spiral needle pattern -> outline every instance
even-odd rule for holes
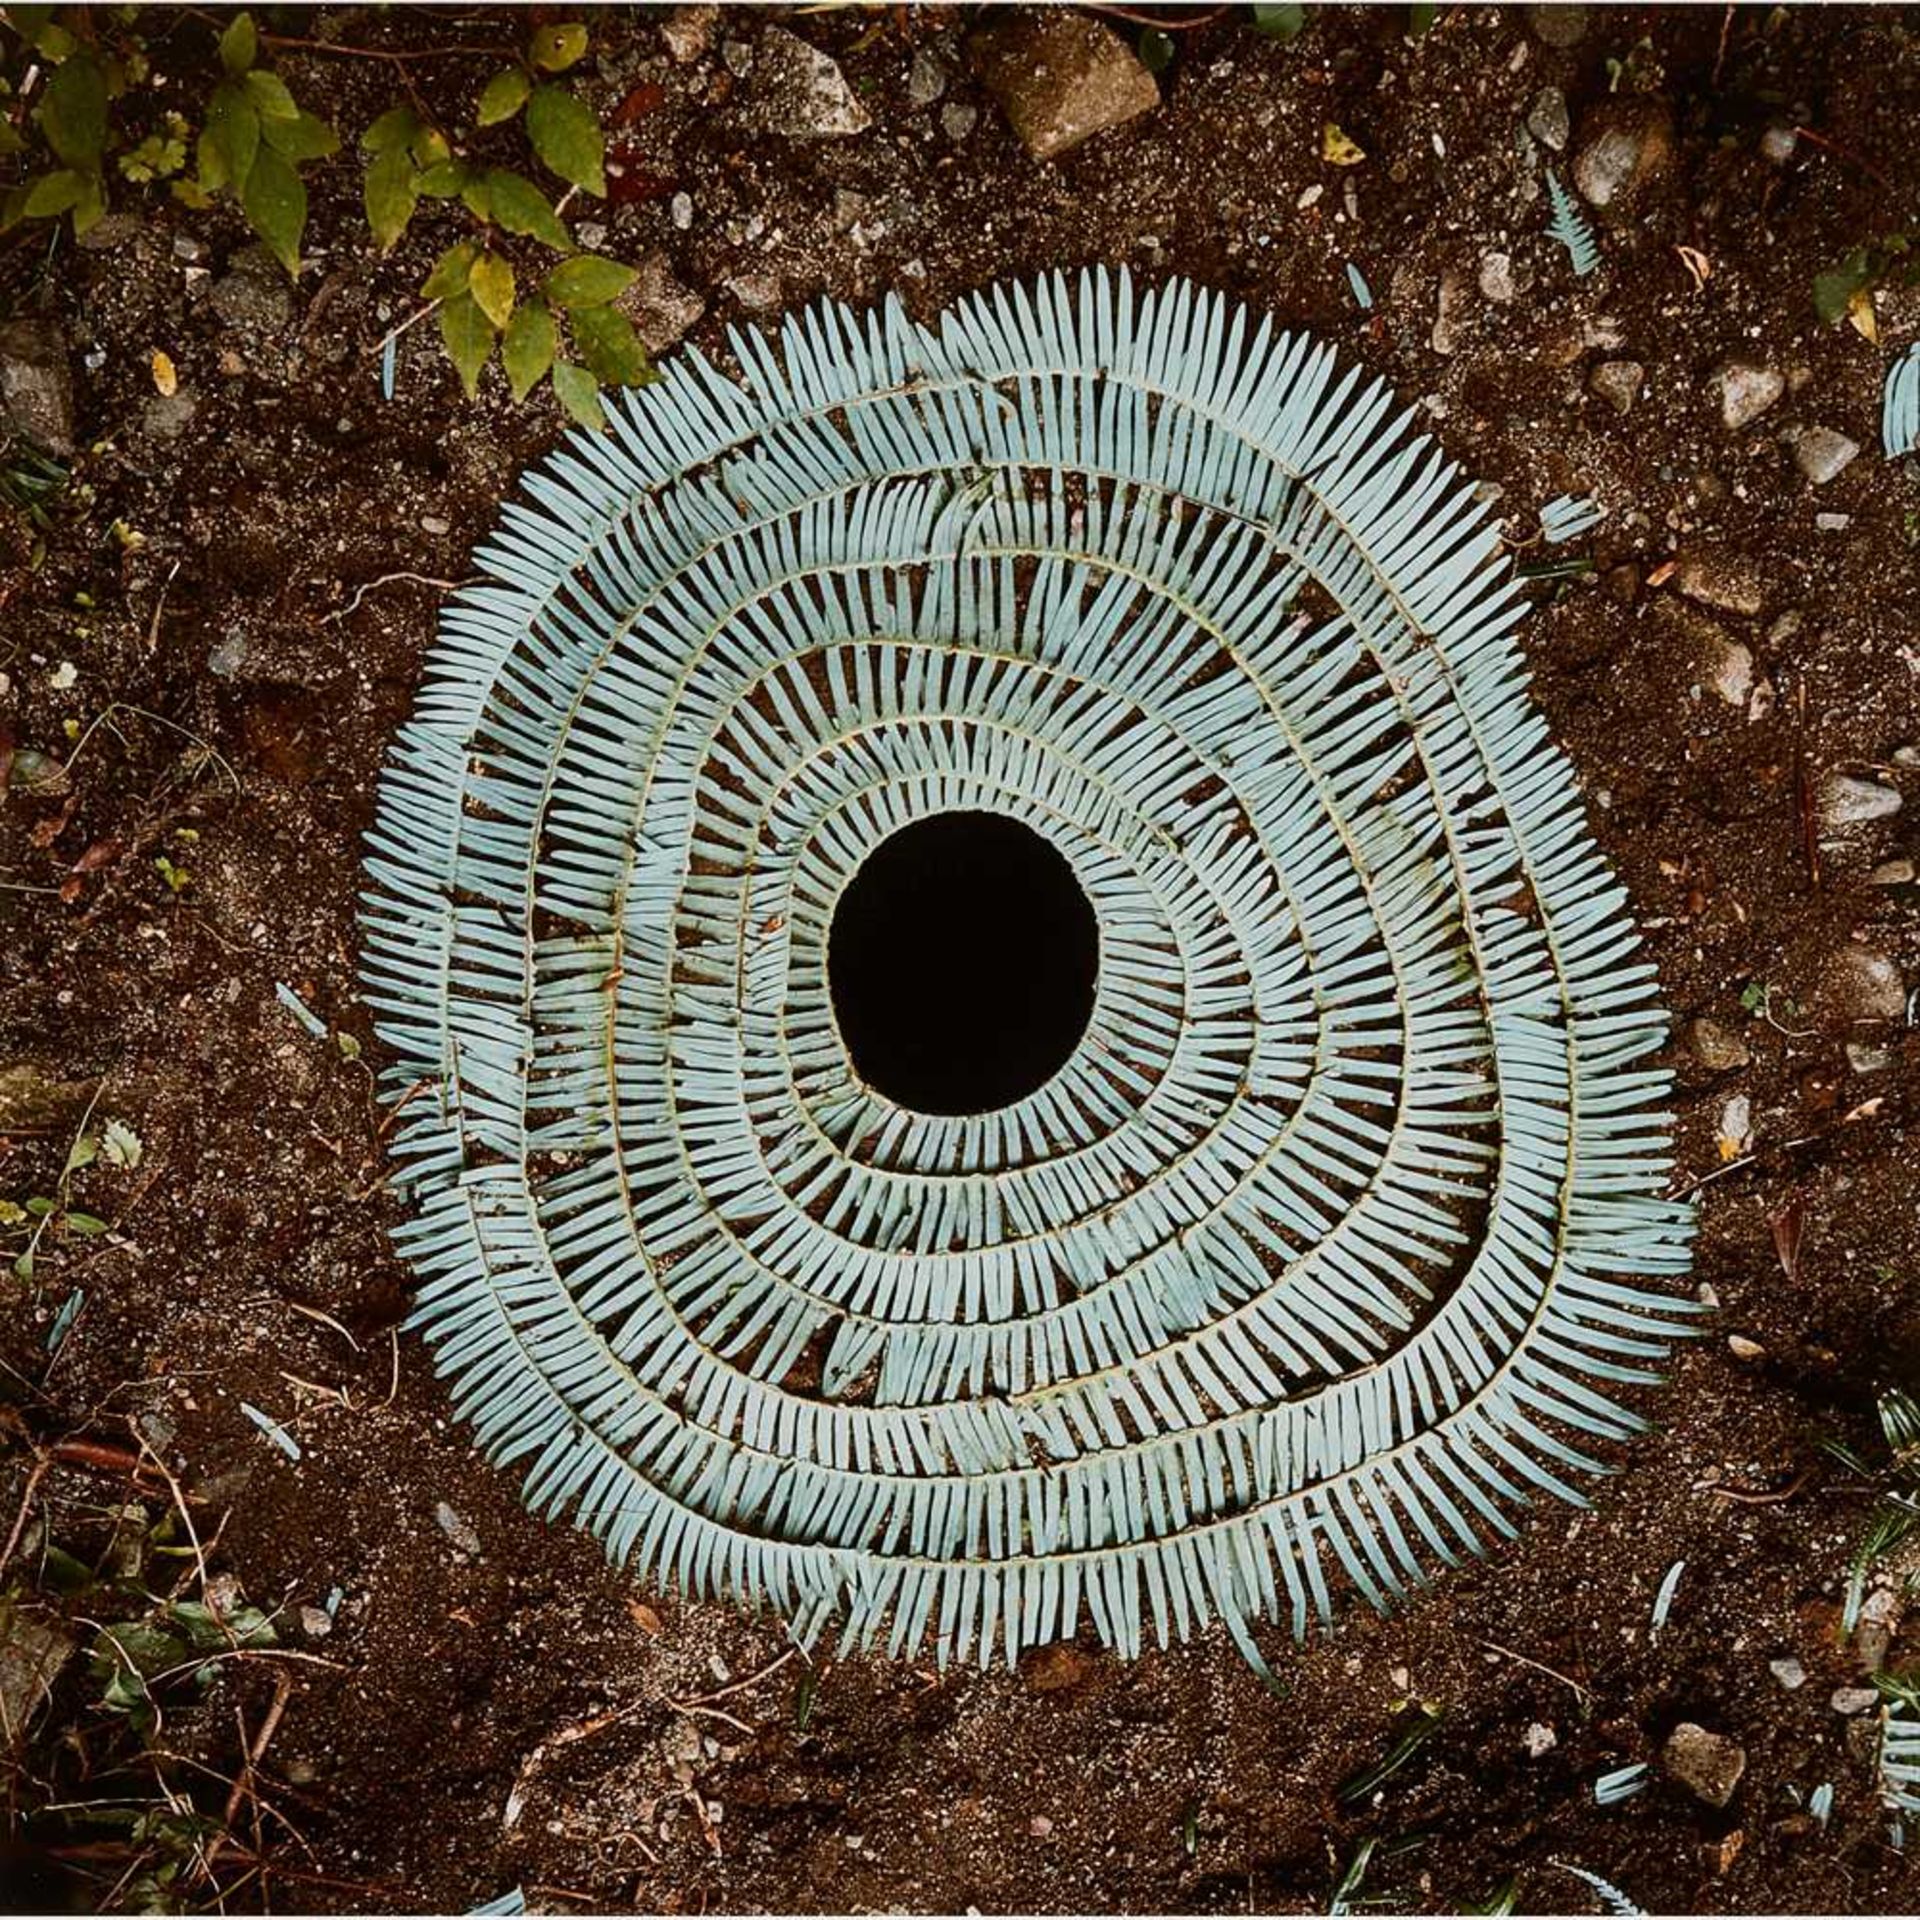
[[[1214,293],[1100,274],[991,288],[926,326],[827,305],[734,344],[738,382],[694,354],[536,468],[456,600],[384,779],[367,865],[364,981],[406,1102],[393,1141],[417,1202],[402,1248],[422,1280],[417,1317],[479,1438],[541,1511],[569,1512],[636,1573],[778,1609],[801,1635],[984,1661],[1091,1628],[1126,1656],[1220,1620],[1252,1658],[1259,1621],[1305,1626],[1348,1587],[1380,1607],[1498,1533],[1535,1493],[1565,1496],[1638,1421],[1614,1401],[1686,1330],[1689,1211],[1671,1202],[1653,975],[1526,684],[1513,632],[1524,609],[1470,489],[1379,384]],[[857,1073],[836,1021],[827,952],[835,905],[870,853],[903,827],[953,811],[1006,815],[1057,849],[1094,910],[1099,961],[1085,1033],[1044,1085],[995,1111],[934,1114],[901,1107]]]

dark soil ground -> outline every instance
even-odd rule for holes
[[[1593,9],[1571,46],[1514,11],[1459,7],[1409,42],[1405,9],[1319,9],[1289,46],[1228,15],[1179,34],[1160,109],[1050,164],[1032,160],[966,69],[967,10],[797,10],[790,24],[839,60],[874,125],[845,140],[748,139],[731,117],[721,50],[676,65],[644,9],[597,17],[587,93],[604,112],[649,81],[633,165],[694,203],[683,229],[664,189],[599,212],[618,258],[658,252],[707,305],[691,336],[715,352],[749,299],[902,296],[919,315],[994,277],[1098,261],[1201,279],[1329,337],[1408,396],[1525,542],[1547,498],[1591,491],[1608,507],[1589,576],[1541,585],[1525,637],[1541,698],[1636,904],[1678,1020],[1710,1016],[1744,1040],[1749,1064],[1715,1071],[1675,1041],[1683,1178],[1704,1183],[1697,1280],[1721,1308],[1648,1408],[1659,1424],[1582,1515],[1558,1508],[1391,1620],[1354,1613],[1303,1649],[1272,1648],[1283,1695],[1265,1692],[1222,1636],[1126,1665],[1088,1647],[977,1675],[850,1659],[802,1680],[776,1626],[624,1585],[584,1539],[533,1520],[472,1449],[412,1336],[369,1072],[378,1055],[354,988],[356,865],[382,751],[408,708],[437,607],[515,476],[561,429],[552,401],[464,403],[428,325],[401,338],[396,399],[381,401],[377,349],[457,224],[437,213],[391,258],[370,247],[349,154],[316,169],[309,267],[284,300],[212,301],[248,238],[235,215],[122,195],[126,218],[77,251],[41,227],[0,241],[6,306],[56,318],[72,351],[83,450],[36,567],[25,523],[0,513],[0,704],[18,748],[71,759],[64,780],[0,804],[0,876],[0,903],[0,1067],[32,1065],[140,1135],[141,1165],[87,1167],[70,1196],[113,1230],[44,1240],[32,1285],[0,1280],[8,1457],[0,1472],[0,1535],[24,1517],[6,1580],[46,1610],[50,1544],[96,1562],[164,1522],[176,1479],[217,1582],[274,1613],[285,1658],[238,1657],[170,1698],[152,1741],[216,1817],[249,1744],[270,1733],[216,1865],[231,1908],[461,1909],[520,1884],[550,1910],[1321,1910],[1363,1842],[1379,1839],[1362,1892],[1395,1907],[1461,1907],[1516,1877],[1523,1908],[1595,1911],[1571,1861],[1656,1909],[1910,1911],[1920,1880],[1891,1842],[1874,1775],[1875,1722],[1830,1698],[1920,1651],[1891,1594],[1861,1637],[1836,1632],[1846,1559],[1870,1495],[1817,1448],[1826,1433],[1869,1444],[1876,1394],[1920,1369],[1913,1030],[1852,1023],[1841,955],[1865,947],[1920,980],[1914,889],[1883,869],[1916,853],[1920,724],[1920,473],[1879,456],[1883,372],[1920,328],[1920,294],[1882,291],[1878,342],[1815,319],[1809,281],[1856,244],[1920,222],[1920,43],[1895,9]],[[78,1657],[9,1759],[13,1903],[96,1905],[133,1857],[57,1803],[155,1791]],[[1545,86],[1571,103],[1572,154],[1622,99],[1665,103],[1674,129],[1589,279],[1569,275],[1518,132]],[[1591,1785],[1692,1720],[1741,1744],[1746,1771],[1724,1812],[1669,1779],[1602,1811]],[[415,51],[516,41],[501,15],[284,11],[280,32]],[[392,63],[288,49],[277,60],[303,102],[356,130],[396,96]],[[78,1111],[0,1141],[0,1196],[52,1192]],[[1736,351],[1787,375],[1786,395],[1742,432],[1724,428],[1708,375]],[[1901,813],[1828,834],[1811,810],[1836,772],[1903,790]],[[1342,1801],[1340,1785],[1390,1749],[1410,1700],[1441,1711],[1439,1730],[1375,1792]],[[464,52],[411,61],[413,86],[456,116],[490,66]],[[1866,450],[1816,490],[1782,436],[1832,427]],[[1748,578],[1733,612],[1682,600],[1675,555]],[[1601,360],[1641,362],[1646,390],[1624,418],[1586,384]],[[156,38],[159,65],[201,71],[208,29],[190,19]],[[275,998],[284,981],[365,1056],[308,1037]],[[1735,707],[1713,688],[1733,642],[1765,690]],[[944,101],[909,104],[914,48],[946,62]],[[1327,120],[1366,151],[1345,171],[1320,157]],[[297,1465],[247,1419],[244,1401],[298,1436]],[[1491,252],[1509,256],[1517,298],[1480,290]],[[1666,1630],[1650,1630],[1656,1589],[1685,1560]],[[51,1362],[51,1318],[77,1288],[84,1304]],[[150,1583],[199,1577],[191,1555],[149,1562]],[[722,34],[752,44],[771,17],[740,12]],[[155,395],[153,350],[178,367],[179,395]],[[1768,127],[1805,128],[1781,159],[1761,149]],[[1379,297],[1356,310],[1348,259]],[[979,109],[957,142],[939,111]]]

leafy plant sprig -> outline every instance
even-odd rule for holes
[[[558,205],[525,173],[481,159],[469,138],[458,147],[412,105],[395,106],[360,137],[367,160],[363,192],[369,224],[383,251],[392,251],[406,232],[422,200],[459,201],[479,230],[445,248],[421,288],[422,297],[437,303],[440,336],[470,398],[496,350],[516,402],[546,378],[569,415],[590,426],[603,424],[599,388],[640,384],[653,376],[649,359],[629,319],[614,304],[636,278],[632,268],[580,249],[560,213],[574,192],[605,195],[604,136],[590,108],[555,77],[575,66],[588,50],[588,31],[577,22],[536,26],[520,61],[495,73],[482,88],[475,105],[474,134],[521,121],[535,161],[568,189]],[[545,269],[516,261],[504,243],[527,239],[562,257]]]
[[[111,104],[148,75],[145,53],[136,41],[109,47],[96,38],[96,23],[86,9],[67,9],[70,25],[50,5],[7,8],[4,20],[30,61],[52,69],[33,119],[50,164],[14,185],[0,201],[0,232],[24,219],[69,219],[76,238],[88,232],[108,211],[108,156],[123,179],[137,186],[167,178],[174,195],[188,206],[205,207],[221,196],[230,198],[289,274],[298,273],[308,197],[299,169],[338,150],[338,136],[326,122],[297,104],[283,78],[260,62],[261,40],[250,13],[234,15],[218,41],[220,76],[209,93],[197,135],[185,115],[169,109],[155,128],[137,135],[116,123]],[[28,152],[29,142],[19,127],[0,119],[0,156]],[[193,140],[194,172],[186,172],[189,137]]]

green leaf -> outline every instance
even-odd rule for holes
[[[258,51],[258,35],[250,14],[243,12],[235,17],[222,35],[219,44],[220,59],[230,74],[243,75],[254,65]]]
[[[261,148],[241,192],[241,202],[248,221],[292,276],[299,271],[299,247],[307,217],[307,192],[292,164],[270,148]]]
[[[378,154],[408,145],[422,124],[411,107],[397,106],[380,115],[360,136],[360,144],[366,151]]]
[[[326,157],[338,151],[340,143],[335,129],[315,115],[301,110],[293,119],[266,119],[260,124],[263,142],[289,160],[298,163]]]
[[[506,328],[513,312],[515,301],[515,286],[513,270],[509,263],[499,255],[490,251],[481,254],[471,269],[468,292],[496,328]]]
[[[61,1177],[63,1181],[73,1174],[93,1164],[100,1150],[100,1136],[89,1132],[82,1132],[72,1141],[65,1159]]]
[[[431,164],[420,173],[418,181],[419,192],[424,196],[434,198],[449,198],[461,193],[470,178],[472,170],[466,161],[448,159]]]
[[[1165,71],[1172,63],[1175,53],[1175,44],[1170,35],[1157,28],[1147,27],[1140,32],[1137,47],[1138,57],[1149,73],[1157,75]]]
[[[637,278],[634,270],[614,261],[590,254],[577,254],[558,264],[546,278],[545,289],[549,302],[562,309],[601,307],[618,297]]]
[[[439,326],[445,347],[459,375],[466,396],[471,400],[477,394],[479,377],[493,348],[495,329],[471,295],[462,292],[444,301],[439,310]]]
[[[552,368],[552,385],[565,410],[577,423],[589,428],[598,429],[606,426],[605,415],[599,401],[597,381],[585,368],[566,362],[556,362]]]
[[[1815,276],[1812,285],[1813,302],[1817,315],[1824,323],[1832,324],[1843,316],[1854,294],[1871,282],[1874,270],[1872,248],[1863,245],[1855,248],[1834,267]]]
[[[553,365],[556,331],[552,315],[545,303],[536,299],[521,303],[514,312],[502,342],[502,361],[516,402],[521,402]]]
[[[216,191],[225,186],[242,195],[260,147],[258,111],[249,95],[233,81],[223,81],[215,90],[209,102],[206,123],[199,142],[201,186]]]
[[[476,114],[477,125],[486,127],[501,123],[513,117],[527,101],[532,85],[530,77],[519,67],[503,69],[488,81],[479,98]]]
[[[25,141],[23,137],[10,121],[0,116],[0,156],[16,154],[25,150]]]
[[[561,72],[578,62],[584,55],[588,46],[588,29],[580,23],[558,23],[537,28],[529,38],[529,56],[535,65],[548,72]]]
[[[1252,9],[1254,30],[1264,36],[1286,43],[1298,37],[1306,23],[1306,8],[1300,4],[1255,4]]]
[[[37,218],[56,217],[77,205],[86,190],[86,176],[70,169],[63,169],[42,176],[30,183],[25,199],[24,212],[29,217]]]
[[[469,167],[459,189],[459,197],[475,219],[483,223],[491,223],[491,204],[487,178],[477,169]]]
[[[446,137],[435,127],[421,123],[407,143],[418,166],[428,168],[445,161],[450,157],[451,149]]]
[[[363,192],[367,221],[382,252],[391,250],[405,230],[414,211],[420,189],[419,178],[404,144],[380,151],[366,169]]]
[[[90,1213],[70,1211],[63,1216],[64,1230],[81,1237],[94,1237],[108,1232],[108,1223],[103,1219]]]
[[[85,172],[97,170],[102,159],[107,131],[108,95],[105,74],[91,52],[78,52],[54,71],[40,109],[40,124],[50,147],[65,166]]]
[[[288,120],[296,118],[300,111],[283,79],[269,71],[256,69],[245,73],[244,84],[262,116],[266,118]]]
[[[421,289],[422,297],[430,299],[447,299],[465,293],[478,248],[475,243],[463,241],[452,246],[441,256]]]
[[[1410,5],[1407,33],[1410,39],[1422,38],[1432,26],[1437,16],[1437,4],[1432,0],[1422,0],[1423,3]]]
[[[567,89],[548,83],[534,89],[527,107],[527,132],[537,157],[559,178],[597,196],[604,196],[604,140],[599,126],[590,110]]]
[[[591,369],[606,384],[620,386],[641,385],[652,376],[652,367],[644,348],[627,317],[611,306],[595,306],[572,311],[569,316],[569,328],[578,351]]]
[[[528,235],[555,249],[568,252],[574,243],[544,193],[518,173],[495,169],[486,176],[493,220],[509,235]]]

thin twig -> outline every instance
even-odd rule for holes
[[[1706,1486],[1699,1490],[1716,1498],[1747,1505],[1764,1505],[1785,1503],[1800,1492],[1811,1480],[1813,1471],[1810,1467],[1801,1469],[1785,1488],[1769,1492],[1758,1492],[1716,1484]]]
[[[392,583],[406,581],[447,590],[454,590],[461,586],[462,582],[428,576],[412,571],[403,570],[385,574],[360,586],[346,607],[324,617],[322,624],[332,624],[349,618],[357,609],[368,593]]]
[[[769,1677],[797,1656],[800,1650],[791,1646],[768,1665],[752,1675],[712,1693],[685,1702],[669,1698],[665,1703],[676,1711],[687,1712],[695,1708],[706,1707],[747,1690]]]
[[[1584,1701],[1590,1701],[1593,1697],[1591,1688],[1553,1667],[1491,1640],[1482,1641],[1483,1646],[1505,1657],[1554,1679],[1565,1685]]]
[[[4,1547],[0,1549],[0,1574],[4,1574],[5,1569],[23,1532],[31,1505],[40,1483],[52,1464],[51,1457],[43,1455],[34,1465],[28,1476],[20,1506]]]

